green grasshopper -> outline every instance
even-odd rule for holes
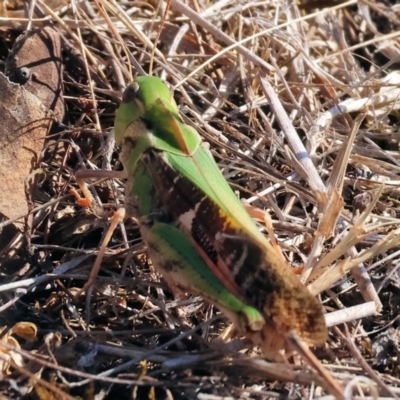
[[[264,336],[272,330],[263,330],[267,326],[285,339],[293,333],[309,344],[321,345],[326,341],[327,331],[320,304],[300,282],[280,255],[260,231],[221,173],[212,155],[196,130],[183,122],[176,104],[168,88],[159,78],[147,76],[138,78],[125,91],[115,119],[115,137],[122,150],[120,158],[124,166],[124,172],[78,171],[77,179],[89,205],[94,203],[83,180],[91,176],[114,177],[126,177],[125,209],[128,215],[135,217],[139,222],[142,237],[147,246],[149,255],[156,268],[170,285],[201,296],[221,309],[235,324],[242,333],[260,335],[260,341],[269,340]],[[89,281],[85,286],[85,291],[92,285],[99,268],[105,246],[103,243]],[[119,220],[125,216],[122,211]]]

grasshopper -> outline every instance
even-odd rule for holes
[[[114,177],[126,177],[125,212],[138,220],[142,237],[147,246],[149,255],[156,268],[170,285],[201,296],[221,309],[243,334],[258,335],[261,344],[272,330],[284,339],[294,334],[308,344],[320,346],[326,341],[327,331],[320,304],[298,279],[281,256],[260,231],[221,173],[211,153],[196,130],[183,122],[176,104],[167,86],[158,77],[146,76],[137,78],[124,92],[122,102],[115,116],[115,138],[122,151],[120,157],[124,167],[124,172],[78,171],[77,180],[86,198],[86,205],[94,204],[83,180],[91,176]],[[89,288],[97,274],[102,256],[100,251],[90,278],[84,289]],[[118,219],[125,218],[123,211]]]

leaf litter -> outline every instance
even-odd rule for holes
[[[11,373],[0,384],[1,392],[28,398],[32,389],[38,398],[107,398],[208,399],[329,398],[324,380],[295,355],[291,363],[280,364],[264,360],[258,349],[229,333],[229,324],[217,309],[195,297],[175,298],[151,266],[134,220],[125,222],[110,244],[88,307],[83,296],[74,301],[74,296],[84,286],[107,223],[76,205],[68,190],[75,186],[73,172],[79,168],[120,169],[112,134],[113,117],[124,87],[140,71],[149,72],[149,68],[171,86],[186,122],[196,127],[208,143],[225,176],[244,203],[269,211],[278,243],[290,264],[303,270],[301,278],[324,305],[331,334],[328,343],[312,351],[343,389],[345,398],[355,396],[391,398],[400,397],[399,354],[399,204],[398,61],[399,49],[398,6],[393,2],[337,2],[301,1],[297,4],[281,2],[171,1],[169,10],[164,2],[85,1],[81,3],[32,1],[31,22],[18,2],[1,9],[0,54],[4,66],[17,36],[29,27],[55,30],[61,39],[66,124],[40,144],[40,166],[44,173],[29,211],[32,221],[12,242],[7,234],[0,253],[2,267],[0,321],[5,331],[20,323],[37,327],[37,341],[13,338],[2,345],[0,357]],[[123,183],[104,181],[91,186],[107,213],[123,202]],[[2,268],[21,248],[27,250],[16,268]],[[14,204],[26,203],[25,193],[12,200]],[[8,220],[0,226],[6,232]],[[10,194],[4,184],[2,194]]]

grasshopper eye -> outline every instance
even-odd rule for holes
[[[129,103],[133,102],[137,98],[137,94],[139,90],[139,84],[136,82],[134,82],[127,87],[124,92],[123,95],[122,99],[123,103]]]

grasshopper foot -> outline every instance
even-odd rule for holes
[[[70,189],[70,194],[74,196],[76,199],[77,203],[83,207],[90,207],[92,204],[92,200],[85,197],[81,197],[78,192],[74,189]]]

